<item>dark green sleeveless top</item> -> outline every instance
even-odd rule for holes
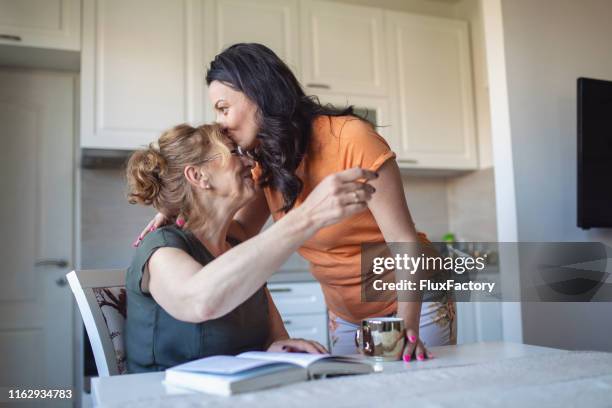
[[[141,282],[144,268],[150,257],[158,248],[171,247],[184,250],[203,266],[215,259],[195,236],[174,226],[167,226],[148,234],[137,249],[126,276],[127,302],[127,316],[125,334],[125,341],[128,373],[132,373],[164,370],[170,367],[199,358],[218,354],[233,355],[252,350],[263,350],[269,337],[268,312],[268,301],[263,287],[235,309],[223,317],[196,324],[177,320],[164,311],[149,294],[141,291]],[[233,245],[238,243],[227,240]]]

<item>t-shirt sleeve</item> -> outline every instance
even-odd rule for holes
[[[128,269],[126,281],[127,288],[147,296],[151,295],[142,291],[141,286],[143,276],[145,268],[150,258],[157,249],[165,247],[177,248],[189,253],[189,246],[186,240],[176,231],[171,228],[161,228],[146,235],[144,239],[138,247],[135,254],[131,265]]]
[[[365,121],[355,118],[349,118],[342,126],[340,133],[340,160],[343,165],[344,169],[355,167],[359,167],[370,170],[376,171],[388,160],[396,157],[389,145],[383,137],[375,131],[374,127]]]

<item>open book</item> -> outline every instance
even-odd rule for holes
[[[248,352],[235,356],[214,356],[192,361],[166,370],[165,380],[168,384],[215,394],[226,395],[257,390],[290,383],[329,376],[372,373],[374,371],[372,365],[362,358],[345,356],[332,356],[328,354],[286,353],[257,352]]]

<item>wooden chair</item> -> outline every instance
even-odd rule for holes
[[[77,303],[91,344],[99,376],[104,377],[127,373],[126,365],[125,350],[123,340],[127,307],[125,286],[126,270],[83,270],[70,272],[66,276]]]

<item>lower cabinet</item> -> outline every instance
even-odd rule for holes
[[[327,310],[319,283],[315,282],[294,282],[290,283],[272,283],[267,285],[276,306],[280,313],[288,333],[291,338],[302,338],[316,341],[328,348]]]

